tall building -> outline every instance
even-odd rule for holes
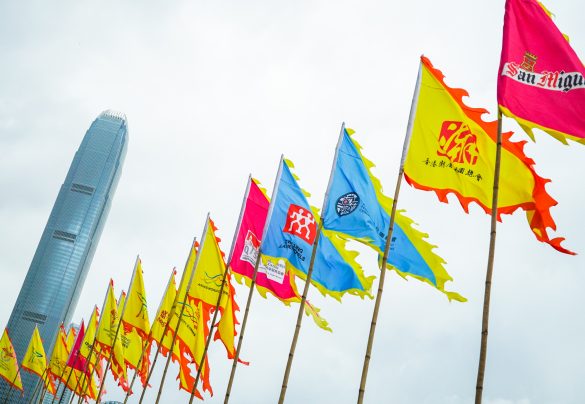
[[[49,357],[61,321],[68,325],[74,312],[106,220],[120,175],[127,148],[128,130],[125,114],[105,110],[95,120],[87,131],[70,167],[56,200],[9,320],[8,329],[20,364],[24,355],[34,328],[37,323]],[[24,387],[24,396],[12,394],[11,403],[28,403],[39,378],[21,371]],[[9,385],[2,379],[0,385],[0,397],[4,398]]]

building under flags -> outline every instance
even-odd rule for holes
[[[8,327],[19,363],[23,358],[34,329],[37,324],[47,353],[51,351],[61,323],[68,324],[74,311],[106,220],[120,175],[127,148],[128,136],[126,115],[108,110],[101,113],[87,131],[75,156],[56,200],[9,320]],[[10,403],[28,402],[39,380],[38,376],[21,372],[25,395],[13,394]],[[5,380],[0,380],[0,397],[4,397],[9,387]]]

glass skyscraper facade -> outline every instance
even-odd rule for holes
[[[56,200],[9,320],[7,327],[20,363],[24,355],[35,325],[39,325],[39,329],[48,357],[53,346],[61,321],[68,325],[74,312],[106,220],[120,175],[127,148],[128,131],[126,118],[123,114],[105,110],[95,120],[87,131],[75,156]],[[15,391],[12,395],[10,403],[28,403],[39,378],[21,371],[24,387],[24,397]],[[0,397],[4,398],[9,386],[4,380],[0,380]]]

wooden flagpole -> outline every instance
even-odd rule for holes
[[[43,379],[47,370],[48,369],[45,369],[40,377],[40,384],[38,381],[33,392],[33,394],[30,399],[29,402],[31,404],[33,403],[36,395],[37,395],[37,391],[42,391],[44,383],[44,379]]]
[[[21,367],[20,367],[17,362],[17,371],[15,376],[10,384],[9,390],[7,393],[7,395],[3,403],[8,403],[10,398],[11,398],[13,388],[16,380],[19,376]]]
[[[51,404],[53,404],[58,392],[58,390],[63,383],[62,379],[64,376],[67,368],[65,364],[59,378],[59,382],[58,382],[55,390],[55,394],[53,396],[53,400],[52,398]]]
[[[107,373],[111,365],[111,362],[114,355],[115,346],[117,338],[119,334],[120,329],[122,325],[122,319],[126,309],[127,305],[127,299],[125,299],[123,307],[118,319],[118,323],[114,337],[112,341],[112,345],[109,356],[104,373],[103,379],[96,397],[96,403],[99,404],[101,401],[101,394],[105,385],[105,381],[107,377]],[[134,279],[140,257],[137,255],[132,276],[130,282],[128,293],[129,294]],[[97,335],[97,329],[96,331],[96,337]]]
[[[489,311],[494,260],[495,254],[497,215],[499,184],[501,160],[502,132],[502,114],[498,105],[498,126],[496,156],[494,175],[490,237],[488,261],[485,284],[484,298],[482,320],[482,326],[480,352],[477,377],[475,401],[476,404],[481,404],[482,400],[483,389],[487,352],[488,327],[489,321]]]
[[[313,246],[309,267],[307,273],[303,292],[299,308],[295,330],[291,344],[280,393],[279,404],[284,403],[289,378],[294,355],[303,317],[303,313],[307,297],[317,251],[319,241],[321,236],[323,225],[323,216],[321,216],[319,222],[315,239]],[[327,206],[331,186],[333,179],[333,175],[336,167],[339,150],[339,147],[342,141],[345,129],[345,123],[343,123],[341,129],[337,145],[335,150],[333,162],[327,187],[325,194],[321,213],[324,214]]]
[[[42,394],[40,394],[39,401],[41,404],[48,390],[43,380],[43,385]],[[48,381],[49,383],[51,382],[49,372],[47,372],[45,376],[45,377],[49,379]],[[56,393],[56,390],[55,391]]]
[[[202,235],[203,234],[201,243],[187,284],[184,293],[180,312],[178,318],[177,324],[170,347],[169,352],[159,387],[155,404],[159,403],[164,385],[167,371],[171,360],[174,347],[178,336],[178,332],[180,328],[185,307],[188,303],[188,295],[194,276],[195,272],[205,240],[205,236],[209,219],[209,214],[208,212]],[[179,286],[179,293],[181,288]]]
[[[387,265],[393,233],[397,206],[401,185],[404,174],[404,167],[413,127],[416,111],[422,74],[422,63],[419,68],[415,89],[412,101],[408,124],[406,133],[394,196],[385,246],[383,257],[380,270],[380,276],[370,328],[365,356],[362,371],[360,386],[358,394],[358,404],[362,404],[364,399],[365,389],[375,333],[383,291]]]
[[[151,365],[148,371],[146,381],[143,387],[141,395],[139,400],[139,404],[143,401],[146,390],[149,385],[149,382],[153,372],[165,338],[170,327],[170,322],[174,315],[175,309],[178,299],[178,292],[175,298],[171,311],[168,316],[165,325],[161,339],[161,344],[157,343],[157,349]],[[191,250],[196,242],[196,238],[194,238],[192,243],[190,247],[190,251],[189,256],[191,255]],[[182,285],[185,274],[185,268],[181,277],[180,285]],[[171,278],[175,274],[175,268],[173,268],[173,274],[171,274]],[[190,258],[188,257],[185,266],[186,267]],[[171,281],[169,277],[169,285]],[[167,287],[168,290],[168,284]],[[161,302],[162,305],[162,299]]]
[[[227,277],[229,265],[232,258],[238,233],[241,226],[241,222],[250,188],[252,178],[250,173],[248,178],[247,187],[244,196],[236,228],[234,234],[230,251],[224,274],[223,273],[222,281],[216,305],[209,332],[201,359],[199,363],[196,376],[190,398],[189,404],[192,404],[196,389],[201,376],[202,368],[206,358],[208,350],[212,338],[214,326],[215,327],[220,304]]]
[[[66,390],[68,390],[68,389],[72,391],[72,395],[74,398],[76,392],[70,389],[69,389],[68,385],[71,377],[73,373],[73,369],[72,368],[65,382],[63,390],[59,399],[58,404],[61,404],[63,400]]]
[[[231,390],[235,376],[238,361],[241,350],[242,343],[247,321],[253,293],[259,266],[261,261],[262,249],[262,244],[266,233],[273,208],[273,199],[276,194],[282,171],[282,166],[284,157],[282,154],[281,157],[278,171],[273,189],[273,198],[271,198],[269,209],[267,216],[267,218],[260,243],[250,285],[249,292],[242,322],[235,355],[233,359],[232,366],[223,404],[228,404],[230,398]]]
[[[141,355],[138,364],[137,369],[134,373],[129,389],[125,397],[124,404],[126,404],[129,397],[132,391],[132,388],[136,378],[138,371],[142,365],[142,361],[144,360],[144,356],[148,348],[151,343],[152,335],[152,325],[150,331],[147,337],[141,353]],[[172,272],[166,287],[165,294],[171,283],[171,281],[175,273],[175,268],[173,268]],[[164,297],[164,293],[162,298],[157,311],[157,316],[160,311]],[[148,380],[146,380],[146,385],[148,385]],[[147,374],[147,378],[151,375]],[[168,320],[165,326],[168,324]]]
[[[98,363],[100,359],[98,352],[95,351],[95,347],[97,339],[97,328],[96,333],[88,354],[81,379],[81,386],[79,399],[77,404],[81,404],[87,388],[91,386],[92,378]],[[87,373],[88,367],[91,361],[91,357],[93,353],[95,353],[96,361],[96,365],[92,367],[89,376]],[[75,394],[73,394],[69,404],[72,404],[74,400]],[[79,380],[77,380],[75,390],[79,384]],[[85,383],[89,382],[89,384]]]

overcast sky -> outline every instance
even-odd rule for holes
[[[110,108],[126,113],[129,123],[129,148],[113,205],[74,316],[77,323],[102,301],[109,278],[114,278],[117,288],[127,288],[136,254],[142,256],[151,320],[173,265],[182,269],[192,237],[200,236],[208,210],[218,226],[223,249],[228,252],[249,172],[271,191],[281,152],[294,161],[303,187],[313,194],[311,203],[321,206],[341,122],[354,129],[388,194],[392,195],[420,56],[423,52],[446,76],[447,84],[469,90],[468,104],[495,111],[497,73],[505,1],[425,0],[406,2],[375,1],[140,1],[0,1],[0,276],[2,288],[0,327],[6,324],[58,192],[85,131],[100,112]],[[564,146],[540,132],[535,143],[525,146],[541,176],[553,179],[546,189],[560,203],[551,210],[566,246],[580,255],[566,256],[535,239],[522,212],[506,217],[498,227],[484,399],[488,404],[582,403],[585,355],[583,346],[585,294],[585,195],[582,164],[585,148],[579,145]],[[443,205],[434,195],[404,186],[399,203],[430,237],[455,281],[447,286],[469,298],[468,303],[449,303],[443,294],[413,279],[407,282],[390,272],[386,282],[365,397],[367,403],[470,403],[474,397],[490,219],[475,205],[467,216],[454,199]],[[312,289],[309,296],[335,331],[326,334],[305,317],[289,382],[287,403],[354,403],[356,398],[374,301],[348,296],[341,305]],[[255,294],[241,357],[252,362],[249,367],[239,366],[231,401],[235,403],[272,403],[277,400],[298,309]],[[581,57],[585,59],[584,3],[574,0],[548,0],[547,5]],[[215,342],[210,351],[211,382],[216,394],[206,402],[222,403],[230,367],[223,346]],[[162,402],[188,399],[173,380],[179,368],[172,364]],[[368,274],[376,274],[375,254],[363,249],[360,261]],[[123,393],[109,378],[107,399],[122,399]],[[237,301],[243,307],[248,289],[237,285]],[[503,128],[517,131],[517,126],[506,118]],[[153,401],[157,390],[151,389],[147,400]],[[519,130],[514,139],[527,138]]]

